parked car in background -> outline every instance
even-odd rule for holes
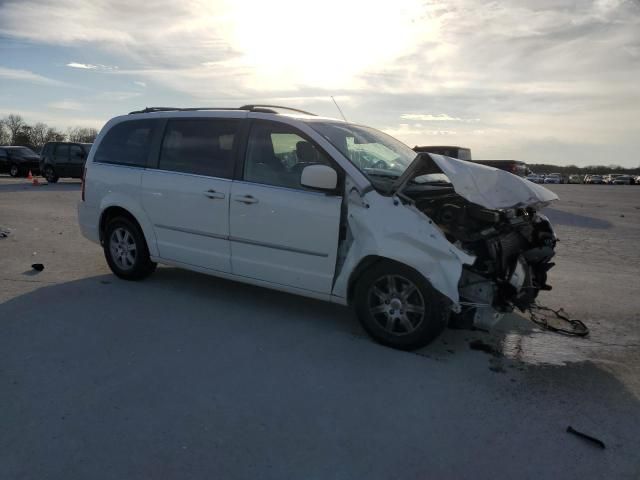
[[[617,177],[624,176],[624,174],[608,174],[603,177],[604,184],[610,184],[612,185]]]
[[[547,176],[551,176],[558,177],[559,179],[559,183],[564,184],[568,182],[568,176],[564,174],[556,172],[555,172],[547,175]]]
[[[0,146],[0,173],[8,173],[13,177],[26,176],[30,170],[34,174],[39,172],[39,155],[29,148],[22,146]]]
[[[57,182],[60,177],[78,178],[82,178],[85,161],[91,148],[91,143],[57,142],[48,142],[43,148],[41,152],[40,169],[41,174],[51,183]]]
[[[614,185],[630,185],[634,183],[634,180],[632,176],[628,175],[617,175],[612,179],[611,183]]]
[[[580,175],[576,174],[571,174],[568,179],[568,183],[573,184],[582,184],[583,182],[582,178]]]
[[[605,182],[602,175],[589,175],[587,179],[586,178],[585,183],[590,184],[604,184]]]
[[[526,179],[534,183],[539,184],[544,183],[544,177],[540,175],[532,173],[528,175],[527,174]]]
[[[563,183],[562,181],[562,177],[558,174],[550,174],[546,176],[545,175],[544,182],[546,184],[559,184]]]
[[[111,119],[99,134],[87,160],[78,216],[82,234],[102,246],[107,263],[115,275],[128,280],[139,280],[153,273],[157,262],[346,305],[353,305],[365,330],[379,342],[396,348],[413,349],[429,343],[445,328],[452,312],[464,312],[476,325],[496,323],[500,313],[532,307],[540,290],[551,289],[546,283],[557,238],[541,209],[557,198],[553,192],[506,172],[435,154],[417,153],[394,138],[370,127],[320,117],[297,110],[288,115],[284,107],[248,105],[237,109],[147,109]],[[363,167],[354,160],[364,152],[376,158]]]

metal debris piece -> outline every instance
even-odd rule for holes
[[[589,441],[599,446],[600,448],[604,449],[606,448],[604,442],[596,438],[576,430],[572,427],[568,426],[566,431]]]

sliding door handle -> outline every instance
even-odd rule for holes
[[[204,195],[211,199],[223,199],[225,198],[225,194],[220,192],[218,192],[212,189],[205,191]]]
[[[253,204],[258,203],[258,199],[255,198],[251,195],[236,195],[234,198],[235,201],[247,204]]]

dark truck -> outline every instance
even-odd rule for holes
[[[442,155],[492,167],[507,171],[524,178],[528,173],[527,165],[524,162],[515,160],[472,160],[471,154],[471,150],[467,148],[455,146],[416,146],[412,149],[417,152],[421,152],[432,153]]]

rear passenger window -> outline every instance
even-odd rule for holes
[[[224,178],[232,178],[234,165],[233,153],[240,121],[238,120],[202,119],[181,119],[168,121],[165,133],[160,156],[159,168],[165,170]]]
[[[101,141],[94,158],[94,162],[99,162],[141,167],[146,167],[147,160],[154,130],[157,124],[156,120],[136,120],[134,121],[127,121],[117,124],[108,131],[104,139]]]

